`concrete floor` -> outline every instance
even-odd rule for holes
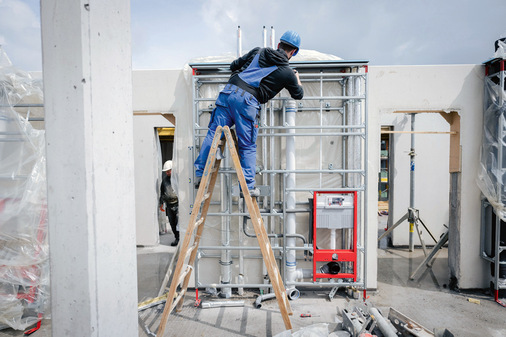
[[[438,255],[431,270],[426,269],[412,282],[408,277],[424,258],[421,248],[411,253],[404,249],[379,249],[378,290],[367,292],[369,303],[381,310],[384,316],[388,315],[389,308],[394,308],[430,330],[437,328],[446,328],[456,336],[468,336],[493,337],[506,336],[506,309],[495,303],[491,295],[484,291],[463,292],[457,293],[448,289],[447,249],[443,248]],[[284,332],[284,324],[275,299],[264,301],[260,309],[254,308],[253,304],[258,294],[255,290],[246,292],[244,297],[233,296],[232,300],[245,300],[244,307],[227,307],[203,309],[194,307],[195,292],[190,290],[185,299],[182,312],[170,314],[164,336],[271,336]],[[342,309],[352,309],[362,301],[349,298],[344,291],[339,291],[331,302],[327,300],[329,289],[301,289],[301,298],[290,302],[294,315],[290,318],[294,332],[319,323],[334,323],[339,320]],[[156,296],[163,278],[173,250],[169,245],[173,238],[172,233],[161,236],[162,245],[154,248],[138,248],[138,270],[139,302]],[[141,319],[151,330],[156,332],[163,308],[159,306],[145,310],[141,313]],[[51,320],[44,320],[40,330],[31,335],[35,337],[51,337]],[[0,336],[23,336],[23,332],[7,329],[0,331]],[[223,300],[200,292],[199,297],[204,301]],[[301,313],[312,313],[312,318],[300,318]],[[147,336],[143,329],[139,326],[139,336]],[[479,300],[479,304],[469,302],[469,298]]]
[[[423,259],[423,252],[420,248],[411,253],[406,249],[379,249],[379,263],[378,290],[367,292],[369,302],[387,316],[390,308],[395,309],[432,331],[436,328],[446,328],[456,336],[488,336],[493,337],[506,336],[506,309],[496,304],[489,293],[482,291],[465,292],[458,293],[448,289],[447,249],[443,248],[438,255],[432,269],[425,269],[418,274],[418,278],[412,281],[409,276]],[[230,300],[245,300],[246,305],[242,307],[234,307],[202,309],[194,307],[195,292],[191,291],[185,298],[185,303],[181,312],[171,314],[164,336],[273,336],[284,331],[284,324],[275,299],[265,301],[260,309],[255,309],[253,305],[258,292],[247,292],[245,297],[235,297]],[[293,332],[317,323],[333,323],[339,321],[342,309],[352,309],[362,301],[349,298],[344,291],[339,291],[331,302],[327,300],[329,289],[303,289],[298,300],[290,302],[294,314],[291,318]],[[141,317],[150,329],[157,331],[162,309],[149,309],[142,313]],[[222,299],[199,293],[202,302]],[[301,313],[312,313],[312,318],[300,318]],[[478,299],[480,304],[471,303],[468,299]],[[139,336],[147,336],[141,331]]]

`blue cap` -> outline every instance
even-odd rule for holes
[[[281,36],[280,41],[281,41],[291,46],[296,48],[296,52],[292,55],[294,56],[298,53],[300,46],[301,39],[298,33],[292,30],[288,30]]]

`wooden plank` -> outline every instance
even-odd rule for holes
[[[453,111],[449,113],[451,117],[450,130],[455,133],[450,136],[450,158],[449,169],[450,173],[461,172],[461,155],[460,132],[460,116],[457,111]]]

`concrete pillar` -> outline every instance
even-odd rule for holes
[[[115,0],[98,2],[45,0],[41,4],[47,159],[49,233],[50,250],[52,318],[52,336],[137,336],[137,289],[135,227],[131,65],[130,0]]]

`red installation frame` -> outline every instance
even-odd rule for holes
[[[335,192],[319,191],[314,193],[313,204],[313,281],[319,278],[331,278],[352,279],[355,283],[357,279],[357,191],[343,191]],[[326,194],[353,194],[353,226],[352,230],[353,234],[352,245],[351,249],[317,249],[317,196]],[[341,273],[321,273],[319,267],[317,271],[317,262],[337,262],[341,264],[343,263],[350,262],[353,264],[353,272],[348,271]]]

